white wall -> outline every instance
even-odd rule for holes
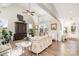
[[[1,20],[7,20],[8,22],[8,26],[9,30],[11,30],[14,34],[15,30],[14,22],[18,21],[17,18],[17,14],[22,14],[24,17],[24,21],[25,19],[26,23],[32,23],[31,19],[32,21],[32,18],[27,15],[22,13],[25,9],[22,7],[16,4],[14,5],[12,5],[5,8],[1,8],[0,19]]]
[[[54,20],[53,16],[49,22],[49,29],[50,27],[49,32],[51,33],[49,33],[52,37],[53,40],[54,38],[57,42],[57,40],[60,41],[61,41],[61,35],[62,31],[60,30],[62,30],[60,21],[55,19]],[[51,24],[53,24],[56,23],[57,25],[57,30],[51,30]]]
[[[24,17],[24,21],[25,19],[26,23],[31,23],[32,25],[34,19],[34,22],[37,26],[38,22],[38,17],[36,16],[30,17],[27,15],[22,13],[25,9],[26,11],[26,9],[19,5],[15,4],[16,5],[12,5],[6,8],[3,8],[1,9],[2,13],[0,13],[0,18],[8,21],[8,26],[9,30],[10,30],[14,33],[15,33],[15,29],[14,22],[18,21],[17,20],[17,13],[22,14]],[[46,14],[39,18],[40,24],[44,24],[43,23],[47,25],[49,30],[49,34],[51,35],[55,35],[52,37],[58,40],[60,40],[60,37],[59,39],[60,36],[57,36],[61,34],[60,31],[60,24],[57,20],[56,22],[56,19],[55,19],[47,13],[48,14]],[[57,31],[52,31],[51,28],[51,24],[53,23],[57,23]]]
[[[51,38],[59,41],[61,41],[61,38],[62,28],[61,24],[59,20],[57,20],[53,17],[48,14],[45,15],[41,17],[40,18],[39,20],[40,24],[46,24],[48,28],[49,31],[48,32],[49,35],[53,37]],[[57,30],[51,30],[51,24],[53,24],[56,23],[57,25]]]
[[[77,19],[60,19],[62,20],[61,24],[62,22],[62,36],[64,34],[63,31],[64,27],[67,27],[68,29],[67,37],[68,36],[70,38],[78,38],[79,34],[79,20]],[[73,24],[74,23],[75,23],[76,29],[75,33],[72,33],[71,31],[71,27]]]

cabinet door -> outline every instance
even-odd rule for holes
[[[15,25],[15,29],[14,40],[18,40],[22,39],[27,36],[27,24],[25,23],[16,22]]]
[[[18,33],[26,33],[27,29],[27,27],[26,23],[15,23],[15,32]]]
[[[22,32],[25,33],[26,33],[27,29],[26,31],[26,25],[25,23],[22,27]]]

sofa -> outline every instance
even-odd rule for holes
[[[51,45],[52,45],[52,38],[50,36],[46,35],[44,36],[40,36],[32,37],[31,40],[32,44],[31,49],[32,52],[37,54],[37,55],[43,51],[43,50],[47,48]]]

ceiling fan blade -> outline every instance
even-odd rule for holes
[[[25,10],[28,11],[30,10]]]
[[[26,12],[21,12],[24,13],[28,13]]]
[[[35,15],[31,13],[32,17],[33,16]]]
[[[30,13],[30,10],[26,10],[26,11]]]
[[[30,13],[34,13],[36,12],[32,12]]]
[[[34,13],[34,11],[31,12],[30,10],[26,10],[22,13],[27,13],[28,15],[28,13],[33,16],[34,16],[35,11]]]

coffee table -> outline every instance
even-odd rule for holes
[[[31,44],[31,42],[29,41],[23,41],[21,42],[16,43],[14,44],[18,47],[21,47],[22,48],[22,52],[23,54],[25,50],[26,51],[27,48],[30,48]],[[27,52],[25,52],[25,53],[26,53]]]

